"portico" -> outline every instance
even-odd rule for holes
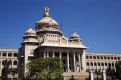
[[[42,57],[43,55],[43,58],[54,57],[52,58],[57,57],[61,58],[60,59],[60,65],[64,64],[63,65],[64,69],[64,72],[79,72],[83,71],[83,67],[82,64],[83,66],[82,59],[83,49],[79,48],[64,47],[60,47],[62,48],[58,47],[50,46],[51,47],[47,46],[41,46],[35,50],[37,51],[35,54],[36,57]]]

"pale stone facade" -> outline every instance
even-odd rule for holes
[[[86,68],[87,70],[91,68],[92,69],[94,70],[92,71],[99,70],[102,72],[103,69],[108,69],[106,68],[110,67],[114,69],[115,69],[115,66],[116,62],[121,60],[121,54],[117,54],[107,53],[86,53]]]
[[[34,30],[31,28],[28,29],[25,33],[23,39],[22,45],[19,50],[20,52],[18,56],[18,69],[20,70],[18,75],[19,75],[20,79],[22,76],[26,76],[27,68],[26,66],[29,61],[33,57],[40,57],[44,58],[51,57],[59,57],[64,65],[64,74],[62,74],[66,77],[70,77],[76,73],[77,74],[81,76],[80,73],[81,72],[84,76],[85,72],[86,65],[85,62],[85,51],[86,47],[83,45],[82,40],[81,40],[79,35],[78,34],[74,32],[70,37],[71,38],[66,38],[63,34],[58,28],[58,24],[55,20],[50,17],[49,13],[49,9],[50,8],[46,7],[44,9],[44,14],[43,18],[38,21],[37,20],[36,26],[36,30]],[[24,68],[24,69],[22,68],[23,66]],[[22,59],[23,57],[23,61]]]
[[[2,76],[2,72],[5,64],[5,61],[10,62],[12,63],[7,67],[10,68],[6,71],[8,71],[8,78],[11,79],[17,79],[17,75],[18,77],[17,72],[17,64],[18,62],[17,57],[18,53],[18,49],[0,49],[0,76]],[[9,70],[12,69],[12,71]]]
[[[49,57],[59,57],[61,60],[60,64],[63,63],[64,65],[64,70],[63,77],[64,75],[64,80],[69,80],[69,79],[72,75],[79,80],[84,80],[89,77],[89,69],[91,69],[93,73],[94,72],[97,70],[100,70],[98,71],[103,72],[103,70],[109,68],[107,67],[111,66],[111,68],[115,69],[115,62],[121,60],[121,56],[120,54],[96,53],[89,53],[85,51],[86,49],[85,45],[83,44],[81,39],[79,35],[78,34],[74,32],[70,37],[71,38],[66,38],[63,33],[59,30],[58,25],[58,24],[55,20],[50,17],[49,13],[49,9],[50,8],[46,7],[44,9],[44,14],[42,18],[38,21],[36,23],[35,30],[30,27],[24,34],[22,44],[21,42],[21,46],[18,50],[6,49],[0,49],[0,55],[2,55],[0,58],[1,68],[0,70],[2,70],[2,61],[7,59],[7,60],[11,59],[12,61],[16,60],[18,65],[12,65],[13,68],[17,68],[18,74],[17,73],[14,77],[18,76],[18,79],[22,80],[21,79],[26,76],[27,68],[27,63],[34,57],[48,58]],[[16,56],[9,56],[9,53],[13,53],[11,54],[14,55],[14,53],[18,53],[18,57]],[[4,55],[3,54],[6,52],[6,57],[4,57]],[[14,63],[15,62],[11,63],[14,64]]]

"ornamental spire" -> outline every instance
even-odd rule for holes
[[[44,17],[49,17],[49,9],[50,8],[46,7],[44,9]]]

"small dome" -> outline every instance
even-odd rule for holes
[[[27,42],[33,43],[37,43],[38,42],[37,39],[36,31],[34,31],[30,26],[29,29],[26,31],[25,32],[23,38],[23,43],[29,43]]]
[[[31,27],[26,31],[25,32],[25,33],[29,33],[36,34],[36,30],[35,32]]]
[[[56,21],[53,19],[49,17],[44,17],[36,23],[41,24],[45,24],[54,25],[58,25]]]
[[[72,38],[80,38],[80,36],[75,32],[69,37]]]

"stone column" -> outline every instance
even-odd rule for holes
[[[105,70],[101,71],[103,72],[103,80],[106,80],[106,71]]]
[[[53,59],[55,57],[55,53],[53,51]]]
[[[98,63],[96,63],[97,64],[96,67],[97,72],[98,70]]]
[[[46,52],[44,52],[44,58],[46,58]]]
[[[47,50],[47,59],[49,56],[49,52]]]
[[[90,80],[94,80],[93,72],[90,68]]]
[[[110,63],[111,67],[112,70],[112,63]]]
[[[80,61],[81,57],[80,59],[80,53],[78,53],[79,63],[79,70],[81,73],[81,59]]]
[[[76,70],[75,59],[75,51],[73,54],[73,59],[74,65],[73,63],[74,67],[74,73]]]
[[[62,55],[60,51],[59,54],[60,62],[60,66],[62,65],[62,61],[61,63],[62,59]]]
[[[7,55],[6,55],[8,59],[8,52],[6,52]]]
[[[114,69],[116,73],[116,63],[114,63]]]
[[[82,71],[86,71],[86,66],[85,68],[86,64],[86,60],[85,55],[85,51],[84,49],[81,53],[82,57],[81,55],[82,59],[81,57],[82,61],[81,64],[82,62]]]
[[[70,71],[69,60],[69,53],[67,51],[67,71],[69,72]]]

